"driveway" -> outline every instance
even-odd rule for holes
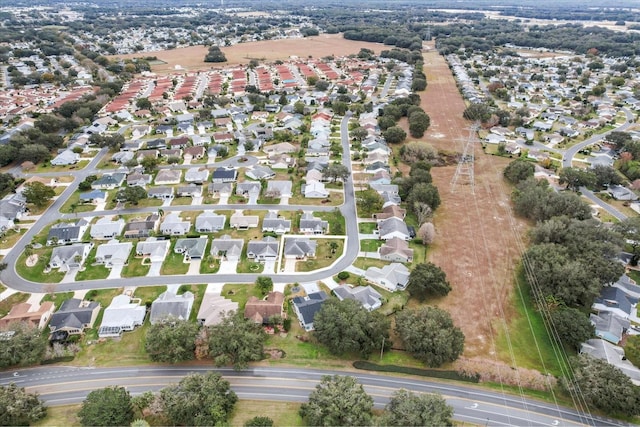
[[[285,259],[284,268],[284,272],[294,273],[296,271],[295,268],[297,260],[295,259]]]
[[[280,203],[282,205],[288,205],[289,203],[289,201],[290,197],[287,197],[283,196],[282,198],[281,196]]]
[[[358,276],[364,276],[365,274],[365,270],[355,267],[352,265],[345,268],[345,271],[352,273]]]
[[[237,272],[237,268],[238,260],[221,260],[220,263],[220,267],[218,273],[223,274],[234,274]]]
[[[222,205],[227,205],[228,203],[229,195],[220,195],[219,200],[217,204]]]
[[[192,200],[191,205],[202,205],[203,203],[203,196],[199,196],[197,197],[193,197]]]
[[[265,261],[264,266],[263,272],[266,273],[276,273],[275,268],[276,270],[276,261]]]
[[[162,207],[172,206],[171,205],[171,203],[173,199],[169,198],[171,199],[165,199],[163,200]]]
[[[78,268],[70,268],[68,272],[67,271],[64,277],[61,281],[60,283],[68,283],[75,282],[75,277],[78,271]]]
[[[114,279],[121,278],[121,273],[124,266],[125,265],[114,265],[111,269],[109,275],[108,274],[108,279]]]
[[[157,261],[151,263],[150,269],[147,275],[148,276],[161,276],[160,271],[162,266],[162,262],[161,261]]]
[[[189,268],[187,274],[190,275],[196,275],[200,274],[200,268],[202,260],[198,259],[199,260],[191,260],[189,263]]]
[[[249,197],[248,203],[249,205],[253,205],[258,204],[258,200],[259,194],[251,194]]]

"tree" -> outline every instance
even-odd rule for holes
[[[90,392],[84,401],[78,415],[83,426],[116,426],[129,425],[133,420],[134,416],[133,407],[130,394],[124,387],[116,386],[112,386]]]
[[[348,168],[344,165],[339,163],[332,163],[326,167],[323,173],[323,177],[330,179],[334,182],[339,179],[342,180],[346,180],[350,175]]]
[[[383,206],[384,201],[381,195],[376,191],[372,189],[368,189],[363,191],[358,192],[356,201],[358,209],[358,213],[360,217],[370,217],[373,213],[380,212]]]
[[[591,218],[591,208],[585,203],[575,194],[567,192],[563,192],[559,193],[551,190],[546,180],[537,181],[533,177],[519,183],[512,195],[515,211],[520,215],[535,221],[544,221],[557,216],[565,216],[578,219],[584,219]]]
[[[462,353],[464,346],[464,336],[461,330],[454,325],[452,320],[447,312],[436,307],[424,307],[419,309],[401,311],[396,317],[396,332],[404,344],[405,349],[418,359],[431,367],[438,367],[445,363],[455,361]]]
[[[403,145],[400,150],[400,155],[403,161],[408,164],[413,164],[418,161],[424,161],[433,162],[437,160],[438,156],[438,151],[430,144],[420,141],[412,141]]]
[[[225,62],[228,60],[227,59],[225,55],[218,46],[211,46],[208,51],[204,59],[204,62]]]
[[[436,297],[445,296],[451,291],[451,287],[449,283],[446,279],[446,274],[435,264],[428,262],[418,265],[411,271],[407,285],[410,294],[415,297],[421,302],[430,297]]]
[[[14,334],[0,346],[0,370],[11,366],[20,365],[31,365],[39,363],[41,361],[46,349],[46,340],[43,340],[40,329],[25,322],[12,322],[4,328],[0,329],[0,331],[14,331]]]
[[[617,185],[621,184],[622,180],[619,174],[613,167],[604,165],[596,165],[592,167],[592,171],[595,176],[595,184],[598,189],[603,189],[611,185]]]
[[[300,115],[304,114],[305,104],[303,101],[298,101],[294,103],[294,113],[296,114],[300,114]]]
[[[8,173],[0,173],[0,198],[10,193],[15,191],[18,183],[15,179],[13,175]],[[24,171],[24,164],[23,169]]]
[[[424,222],[420,227],[418,231],[417,235],[422,241],[424,245],[432,244],[435,240],[436,234],[434,225],[430,222]]]
[[[596,182],[596,175],[591,171],[579,168],[568,167],[561,170],[559,176],[559,184],[567,184],[567,188],[576,191],[582,186],[590,188],[593,188]]]
[[[301,405],[299,413],[308,426],[364,426],[371,425],[373,399],[364,390],[361,384],[357,384],[355,377],[334,375],[335,376],[324,376],[309,397],[309,401]]]
[[[614,229],[624,237],[630,246],[633,257],[630,263],[633,265],[637,265],[640,258],[640,217],[635,216],[629,218],[614,225]]]
[[[263,348],[265,339],[265,335],[261,326],[248,319],[246,319],[240,314],[228,313],[223,319],[220,324],[209,327],[209,352],[217,366],[229,365],[233,365],[235,369],[245,369],[249,362],[263,359]]]
[[[424,91],[427,87],[427,83],[426,79],[419,78],[415,78],[412,83],[411,90],[414,92]]]
[[[437,187],[429,183],[419,182],[412,187],[407,197],[407,203],[412,212],[417,215],[420,209],[420,204],[426,204],[433,210],[437,209],[441,202]]]
[[[25,183],[24,188],[23,195],[28,203],[32,203],[37,207],[41,208],[47,205],[50,200],[55,196],[55,190],[52,188],[40,182],[36,181],[35,182]]]
[[[416,138],[421,138],[430,125],[430,119],[428,115],[423,111],[415,111],[408,117],[410,134]]]
[[[491,108],[489,105],[481,103],[473,103],[467,107],[463,113],[463,117],[468,120],[475,121],[480,121],[484,123],[488,121],[491,117]]]
[[[273,280],[269,277],[263,276],[259,276],[256,280],[255,284],[257,289],[259,290],[262,295],[266,295],[273,290]]]
[[[164,413],[173,425],[202,426],[212,426],[225,424],[238,399],[237,395],[231,390],[230,383],[221,377],[219,373],[209,372],[205,374],[190,374],[183,378],[179,383],[168,386],[160,391],[160,401]]]
[[[632,364],[636,366],[640,366],[640,335],[630,335],[626,337],[626,342],[624,348],[626,357]]]
[[[119,190],[116,194],[116,200],[131,203],[137,205],[139,201],[148,197],[148,195],[145,189],[141,187],[136,185],[137,186],[128,186]]]
[[[145,349],[152,361],[167,363],[176,363],[193,359],[195,355],[195,342],[198,331],[198,325],[187,320],[181,320],[173,319],[170,321],[162,322],[151,325],[146,335]]]
[[[533,163],[527,161],[521,160],[514,160],[506,167],[503,174],[506,179],[512,184],[516,184],[529,178],[534,176],[535,167]]]
[[[27,393],[24,388],[20,387],[13,383],[6,386],[0,386],[0,425],[5,426],[13,426],[30,425],[45,417],[47,413],[47,408],[40,399],[37,394]]]
[[[361,141],[367,137],[368,136],[368,132],[365,128],[361,127],[358,127],[350,131],[350,136],[357,141]]]
[[[315,90],[320,91],[325,91],[329,88],[330,84],[331,83],[325,80],[317,80],[315,84]]]
[[[159,159],[154,157],[145,156],[140,162],[140,165],[142,165],[146,173],[151,173],[157,170],[159,163]]]
[[[39,144],[26,144],[19,148],[16,155],[15,160],[19,162],[27,161],[31,161],[35,163],[40,163],[45,162],[51,159],[51,154],[49,149],[45,145]]]
[[[574,362],[574,377],[572,382],[565,379],[562,383],[564,388],[583,397],[588,405],[595,407],[609,414],[630,417],[640,414],[640,389],[632,383],[630,378],[617,368],[606,361],[586,355],[580,355]]]
[[[330,299],[325,302],[314,318],[314,335],[319,342],[327,346],[332,354],[357,353],[366,358],[374,351],[379,349],[384,345],[389,347],[389,320],[377,312],[369,312],[357,301],[348,299],[341,301]]]
[[[152,108],[152,104],[149,100],[148,98],[138,98],[136,101],[136,107],[139,109],[147,110],[151,110]]]
[[[331,106],[333,110],[336,115],[343,116],[346,112],[348,109],[348,104],[345,102],[337,100],[333,102]]]
[[[591,338],[595,335],[595,330],[589,319],[589,317],[578,309],[565,307],[557,309],[551,312],[551,322],[556,330],[561,341],[567,346],[575,350],[579,350],[581,344]]]
[[[626,132],[616,131],[612,131],[606,136],[606,140],[614,144],[616,149],[616,150],[620,150],[628,143],[632,141],[632,137],[630,133]]]
[[[257,416],[245,422],[244,427],[273,427],[274,423],[272,419],[268,417],[262,416]]]
[[[397,126],[392,126],[382,132],[382,135],[388,144],[389,143],[394,144],[403,142],[407,136],[405,131],[401,127]]]
[[[381,425],[402,427],[407,426],[453,426],[452,415],[453,417],[453,408],[447,404],[445,399],[440,394],[419,394],[408,391],[404,389],[400,389],[394,393],[390,401],[385,408],[385,412],[381,418]]]

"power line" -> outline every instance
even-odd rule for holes
[[[475,195],[474,174],[474,164],[475,160],[474,151],[474,144],[477,140],[476,135],[480,125],[476,123],[470,128],[468,137],[465,141],[462,154],[459,158],[456,170],[451,182],[451,192],[455,192],[456,186],[462,176],[466,177],[471,189],[471,193]]]

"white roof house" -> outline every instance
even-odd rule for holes
[[[190,315],[194,300],[194,294],[188,291],[180,295],[177,295],[169,291],[165,291],[152,303],[150,317],[150,323],[153,324],[172,318],[180,320],[188,320]]]
[[[146,313],[146,307],[142,305],[140,298],[133,298],[123,294],[113,298],[112,302],[104,311],[102,322],[98,332],[99,338],[112,337],[119,337],[123,331],[132,331],[135,327],[143,324]]]
[[[371,282],[379,285],[391,291],[402,290],[406,288],[409,278],[410,272],[407,267],[399,263],[392,263],[381,268],[373,267],[368,268],[365,272],[365,278]]]

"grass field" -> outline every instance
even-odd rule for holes
[[[13,247],[16,243],[24,234],[26,230],[22,228],[18,231],[12,229],[8,230],[4,233],[0,239],[0,249],[8,249]]]
[[[51,247],[44,247],[40,249],[33,250],[34,254],[38,254],[38,260],[33,267],[28,267],[26,264],[26,257],[24,253],[19,256],[15,266],[19,275],[28,280],[41,283],[59,283],[66,274],[54,269],[47,273],[44,272],[50,258],[53,248]]]
[[[29,298],[30,294],[22,293],[15,293],[0,302],[0,317],[2,317],[9,313],[13,305],[18,304],[24,302]]]
[[[244,310],[247,301],[250,296],[255,296],[261,298],[262,296],[254,284],[225,284],[222,290],[221,295],[239,304],[239,310]]]

